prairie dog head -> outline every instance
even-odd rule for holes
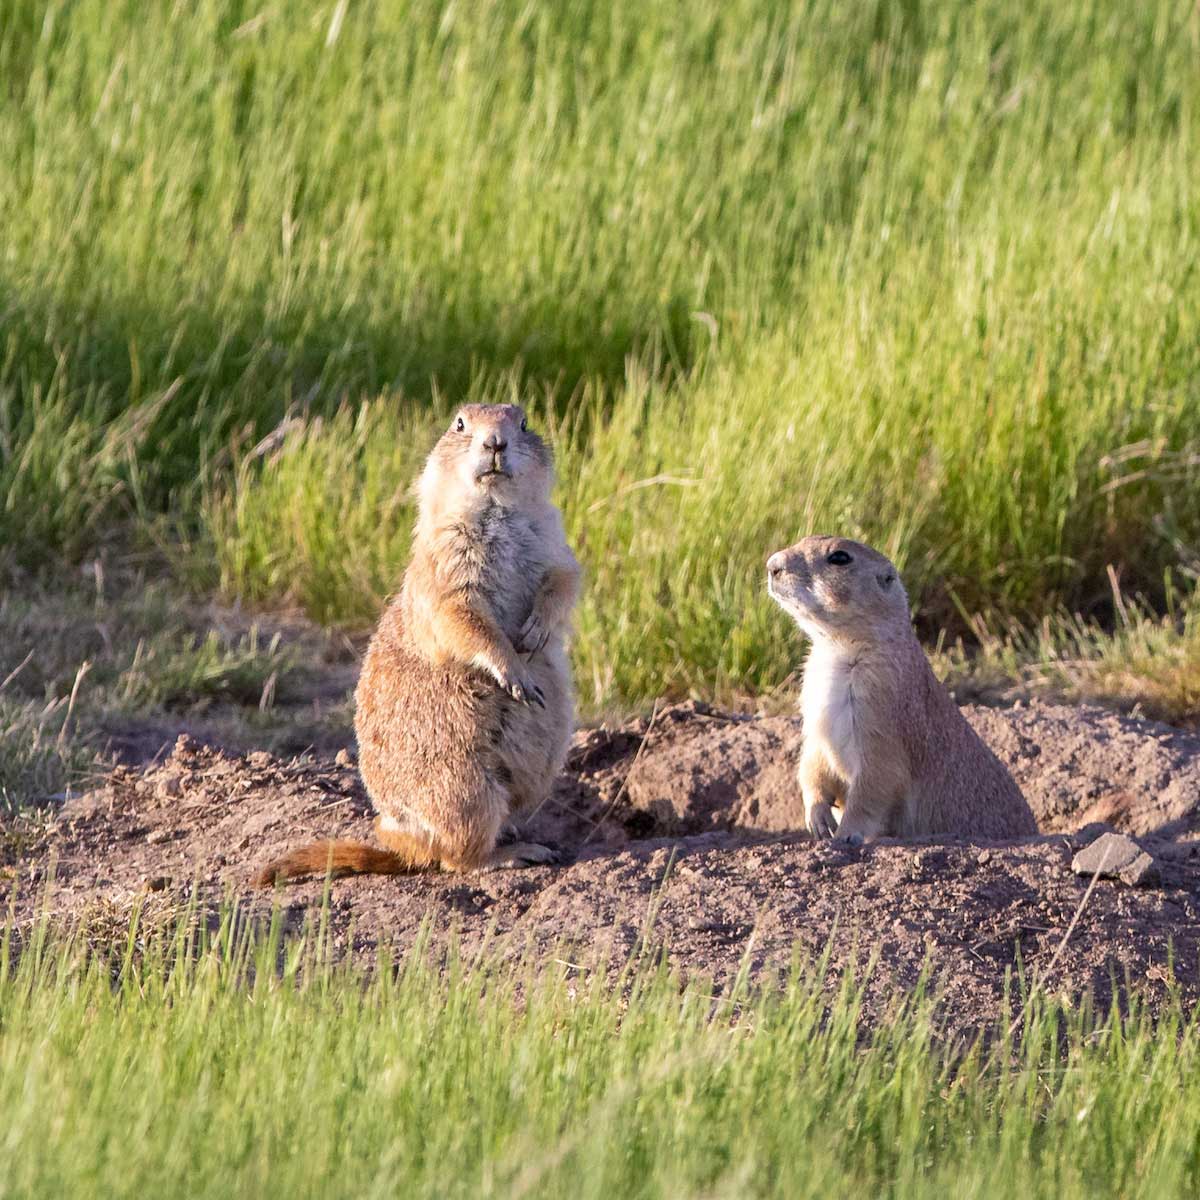
[[[418,489],[426,511],[448,507],[470,507],[490,501],[512,507],[548,500],[553,481],[552,454],[540,437],[528,428],[525,412],[514,404],[491,405],[471,404],[459,408],[428,458]]]
[[[864,544],[845,538],[818,535],[804,538],[789,548],[773,553],[767,561],[768,591],[810,638],[849,642],[871,642],[888,629],[909,628],[910,618],[907,597],[895,567],[886,557]]]

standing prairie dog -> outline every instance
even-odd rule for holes
[[[951,835],[999,841],[1038,833],[1033,814],[1009,772],[977,735],[933,673],[912,628],[906,594],[893,564],[877,551],[844,537],[812,536],[772,555],[767,561],[768,592],[792,616],[812,642],[802,685],[803,744],[799,773],[807,825],[813,836],[857,842],[881,836]],[[833,806],[842,807],[840,824],[834,819]]]
[[[399,595],[384,612],[368,650],[356,692],[356,724],[360,771],[378,815],[374,830],[383,850],[355,842],[319,842],[299,849],[268,865],[257,877],[261,884],[331,869],[341,872],[397,873],[437,866],[455,871],[550,862],[554,853],[540,845],[518,842],[497,848],[499,837],[513,816],[532,812],[547,798],[565,759],[573,723],[573,695],[564,642],[579,589],[580,572],[550,496],[554,473],[550,451],[514,405],[468,405],[459,411],[430,454],[418,485],[419,508],[410,560]]]

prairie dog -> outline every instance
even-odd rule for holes
[[[456,871],[554,861],[551,850],[532,843],[497,844],[511,817],[533,811],[547,798],[565,759],[573,724],[573,693],[564,643],[579,589],[580,569],[565,539],[560,514],[550,500],[553,472],[551,453],[515,405],[469,405],[460,409],[434,448],[417,485],[419,505],[410,562],[399,594],[385,611],[369,647],[355,695],[359,769],[378,815],[374,830],[383,850],[355,842],[323,842],[301,848],[266,866],[257,877],[261,884],[331,869],[343,872],[397,873],[437,866]]]
[[[1038,834],[1030,808],[1006,768],[976,734],[933,673],[911,626],[907,597],[894,565],[876,550],[849,539],[811,535],[767,559],[768,593],[794,618],[812,643],[802,684],[803,746],[798,772],[808,828],[814,836],[857,842],[881,836],[949,835],[998,840]],[[840,824],[834,819],[834,805],[842,808]]]

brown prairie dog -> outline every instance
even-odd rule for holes
[[[374,830],[384,850],[353,842],[322,842],[294,851],[263,869],[258,882],[336,871],[394,873],[432,867],[456,871],[554,861],[547,847],[521,842],[497,846],[511,818],[534,811],[547,797],[564,762],[573,724],[573,697],[565,641],[579,589],[580,569],[565,540],[560,514],[551,501],[552,455],[516,405],[469,405],[459,411],[430,454],[418,485],[419,508],[410,562],[399,594],[385,611],[369,647],[355,696],[360,771],[378,815]]]
[[[894,565],[876,550],[849,539],[814,535],[770,556],[767,563],[769,593],[797,622],[812,643],[802,686],[803,744],[799,772],[807,825],[814,836],[857,842],[881,836],[952,835],[995,841],[1038,834],[1033,814],[1009,772],[973,730],[933,673],[911,626],[907,597]],[[835,818],[834,806],[842,808],[840,824]]]

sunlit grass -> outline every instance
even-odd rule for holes
[[[795,668],[798,643],[761,594],[766,553],[817,527],[864,536],[898,556],[927,628],[1019,620],[1027,629],[1060,610],[1110,620],[1108,566],[1156,611],[1200,555],[1200,360],[1195,181],[1198,15],[1186,4],[831,4],[700,3],[683,12],[627,2],[360,5],[308,0],[286,6],[13,0],[0,33],[0,405],[0,557],[27,569],[116,543],[152,544],[193,580],[266,605],[297,601],[322,620],[369,621],[400,576],[411,514],[405,492],[443,414],[462,398],[523,398],[554,433],[569,528],[589,574],[575,662],[588,705],[638,704],[661,693],[752,691],[774,688]]]
[[[1033,997],[1014,1045],[1002,1016],[987,1041],[974,1046],[941,1037],[932,999],[915,994],[874,1027],[864,1024],[856,985],[825,989],[821,964],[798,965],[787,980],[751,986],[743,977],[719,992],[697,979],[685,985],[649,959],[631,964],[616,981],[552,961],[502,966],[451,958],[441,967],[419,946],[395,969],[386,959],[370,972],[328,965],[317,935],[286,945],[227,916],[205,936],[189,920],[147,915],[130,928],[97,918],[74,941],[26,930],[19,960],[12,945],[0,970],[0,1112],[5,1165],[3,1195],[254,1195],[559,1196],[847,1196],[1187,1196],[1200,1184],[1195,1130],[1200,1104],[1197,1030],[1176,1006],[1154,1021],[1135,1003],[1129,1016],[1093,1013],[1086,1003],[1068,1016],[1043,997]]]
[[[939,647],[934,654],[935,666],[961,699],[976,697],[1009,699],[1032,696],[1104,704],[1167,722],[1194,724],[1200,711],[1200,614],[1195,607],[1158,616],[1117,596],[1118,624],[1113,631],[1102,630],[1079,618],[1062,613],[1045,619],[1033,630],[1016,625],[996,630],[979,621],[974,628],[977,641],[969,650],[961,643]]]

